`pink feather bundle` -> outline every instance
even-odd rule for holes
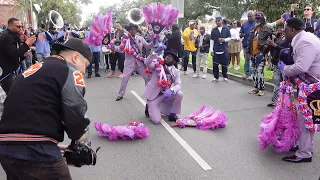
[[[100,15],[95,18],[92,23],[90,27],[90,31],[88,35],[84,40],[88,45],[95,46],[100,46],[102,45],[102,41],[106,34],[107,35],[110,31],[111,33],[112,23],[112,10],[109,10],[104,16]]]
[[[123,126],[114,126],[106,124],[103,124],[99,122],[95,122],[94,125],[99,135],[99,136],[107,138],[109,141],[122,140],[126,140],[143,139],[148,137],[150,132],[149,130],[143,123],[139,122],[130,122],[129,125]]]
[[[145,19],[147,25],[151,25],[153,23],[158,23],[162,24],[165,28],[169,29],[173,23],[177,20],[179,12],[177,9],[173,8],[169,5],[167,5],[160,3],[151,3],[150,5],[146,6],[142,6],[141,9]]]
[[[272,112],[262,119],[261,126],[260,124],[261,130],[258,135],[258,139],[260,147],[260,151],[264,150],[268,145],[273,145],[276,152],[288,152],[295,144],[299,136],[300,132],[300,125],[298,119],[297,120],[296,107],[292,102],[293,86],[287,82],[281,82],[281,91],[279,94],[279,98],[275,108]]]
[[[201,108],[183,119],[178,119],[175,126],[180,126],[178,127],[183,128],[187,126],[196,126],[197,129],[205,130],[212,129],[223,128],[226,126],[228,119],[226,115],[226,114],[219,110],[215,111],[213,107],[207,105],[203,105]]]
[[[197,126],[198,129],[205,130],[211,129],[224,128],[226,125],[228,119],[225,113],[224,113],[219,110],[218,110],[214,112],[210,117],[202,119],[202,121],[198,121]]]

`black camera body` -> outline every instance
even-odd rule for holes
[[[91,143],[86,144],[84,143],[73,141],[72,141],[70,145],[68,147],[63,156],[66,158],[67,164],[77,166],[75,167],[80,167],[84,165],[95,165],[96,163],[97,158],[97,154],[96,154],[100,148],[100,147],[95,151],[91,149],[90,145]]]

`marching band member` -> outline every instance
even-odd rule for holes
[[[36,57],[39,62],[43,61],[43,59],[50,57],[51,50],[50,49],[50,43],[53,39],[53,38],[50,33],[45,30],[45,25],[41,23],[39,33],[38,31],[36,38],[37,36],[36,42],[34,43],[36,48],[35,53],[36,51]]]
[[[73,31],[71,31],[71,29],[70,24],[65,24],[64,28],[60,31],[57,37],[57,39],[59,42],[63,42],[73,37],[75,38],[79,38],[80,37],[79,34]]]
[[[163,65],[164,71],[168,81],[168,87],[166,88],[158,85],[159,79],[155,66],[157,57],[157,53],[162,51],[161,46],[160,46],[145,60],[145,65],[152,71],[151,78],[146,87],[144,93],[144,95],[147,100],[146,112],[146,116],[150,116],[151,121],[155,124],[159,124],[161,120],[161,113],[169,115],[169,121],[176,121],[178,118],[177,114],[180,114],[181,110],[181,103],[183,98],[183,94],[181,91],[181,84],[180,73],[178,69],[174,65],[179,62],[178,54],[176,50],[172,49],[164,52],[164,58],[165,64]]]

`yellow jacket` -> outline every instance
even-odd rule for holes
[[[187,50],[193,52],[197,50],[195,46],[195,42],[198,35],[198,31],[195,29],[191,30],[189,27],[185,29],[182,35],[183,41],[184,39],[184,50]],[[193,34],[193,36],[189,36],[191,35],[192,32]]]

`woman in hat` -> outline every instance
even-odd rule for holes
[[[179,62],[178,54],[176,50],[172,49],[168,50],[164,52],[164,61],[163,65],[159,65],[158,63],[162,64],[160,59],[160,63],[158,60],[159,59],[156,52],[162,52],[158,50],[162,46],[158,46],[160,47],[154,52],[146,59],[145,64],[152,72],[151,75],[151,79],[148,83],[144,91],[144,95],[147,100],[147,104],[145,113],[148,118],[150,114],[151,121],[155,124],[159,124],[161,120],[161,114],[169,115],[169,121],[176,121],[178,118],[177,114],[180,114],[181,110],[181,103],[183,98],[183,94],[181,91],[181,82],[180,75],[179,71],[174,65]],[[158,73],[159,68],[162,69],[162,66],[168,83],[162,84],[160,83]]]

